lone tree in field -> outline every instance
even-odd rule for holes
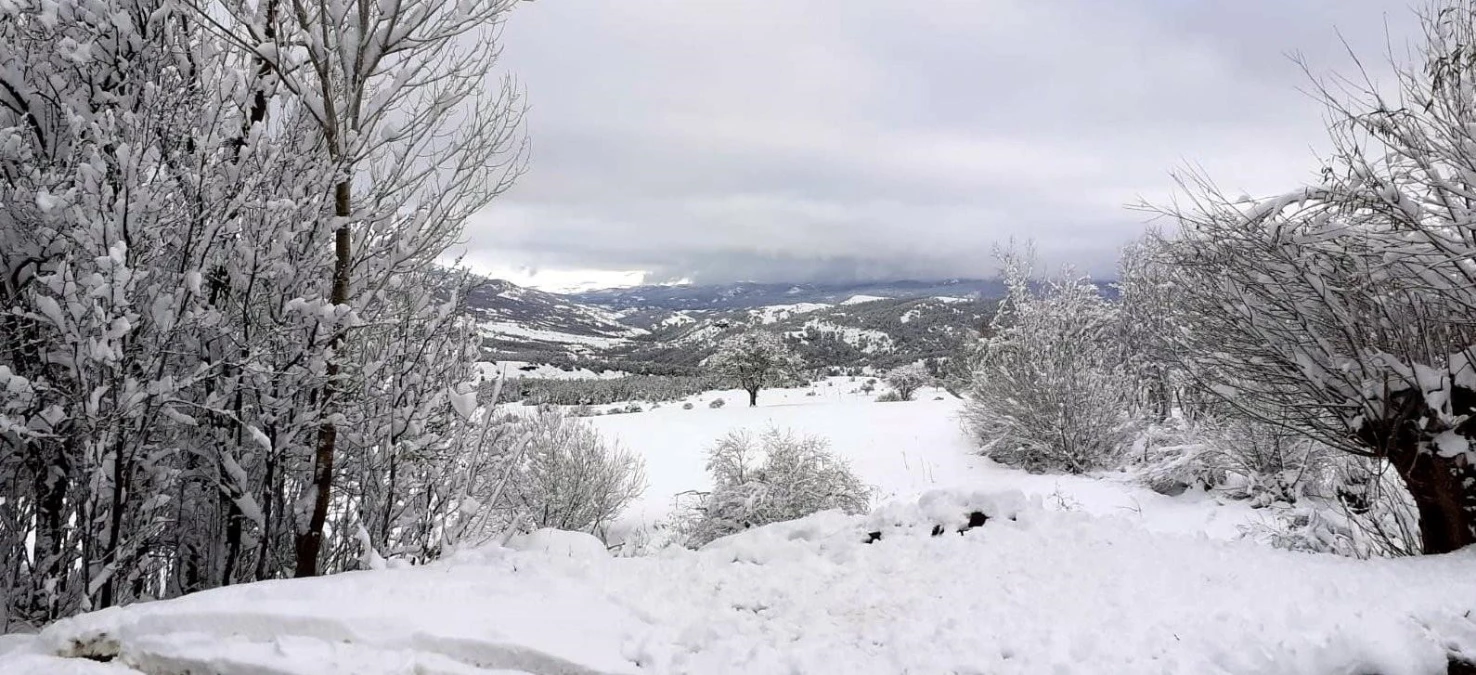
[[[764,387],[773,387],[799,378],[803,365],[802,360],[784,344],[779,336],[773,332],[754,330],[731,337],[722,342],[715,353],[704,362],[705,366],[718,376],[731,382],[748,392],[750,406],[756,406],[758,394]]]
[[[932,383],[933,379],[922,365],[916,364],[910,364],[893,369],[886,374],[886,381],[896,394],[901,401],[911,401],[918,390]]]
[[[1162,242],[1162,259],[1176,270],[1175,289],[1187,315],[1184,329],[1176,334],[1186,371],[1242,412],[1352,453],[1388,463],[1399,475],[1418,508],[1424,553],[1443,553],[1476,543],[1476,307],[1476,97],[1476,0],[1442,0],[1424,15],[1424,62],[1400,69],[1398,95],[1391,99],[1363,79],[1344,80],[1336,90],[1321,87],[1335,148],[1316,185],[1263,201],[1227,199],[1202,176],[1183,181],[1192,201],[1162,210],[1179,222],[1181,235]]]

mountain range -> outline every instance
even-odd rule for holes
[[[484,280],[467,298],[468,311],[481,326],[485,358],[490,361],[548,365],[571,370],[688,375],[727,336],[756,327],[778,332],[814,367],[883,368],[948,355],[987,321],[1005,288],[1000,281],[955,279],[940,281],[906,281],[847,284],[782,284],[738,283],[715,285],[649,286],[558,294],[522,287],[503,280]]]

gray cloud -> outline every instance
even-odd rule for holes
[[[1300,51],[1318,72],[1348,66],[1342,39],[1363,55],[1382,55],[1387,35],[1398,45],[1411,38],[1415,23],[1404,3],[1372,0],[1243,0],[1236,2],[1045,0],[933,0],[921,4],[868,0],[619,0],[547,0],[521,5],[507,25],[504,63],[528,89],[533,156],[528,176],[468,226],[469,261],[487,267],[646,270],[652,279],[687,278],[703,281],[977,276],[992,272],[991,246],[1011,238],[1033,239],[1044,262],[1109,272],[1118,246],[1143,229],[1143,216],[1122,207],[1141,198],[1164,199],[1171,190],[1169,171],[1192,162],[1232,189],[1261,193],[1288,188],[1314,175],[1313,150],[1323,144],[1319,107],[1301,91],[1306,80],[1287,54]]]

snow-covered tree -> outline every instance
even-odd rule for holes
[[[1116,338],[1117,310],[1090,281],[1070,276],[1048,281],[1037,293],[1028,266],[1020,257],[1004,255],[1008,293],[990,328],[990,336],[982,342],[964,415],[987,456],[1034,471],[1055,470],[1081,472],[1102,466],[1123,449],[1128,437],[1127,413],[1130,407],[1131,388],[1123,374],[1120,344]]]
[[[209,7],[176,0],[66,0],[0,5],[0,247],[0,531],[0,591],[6,619],[38,624],[77,611],[299,572],[344,569],[357,525],[390,544],[438,516],[415,501],[447,481],[445,458],[469,447],[453,404],[468,386],[476,336],[457,314],[460,281],[434,282],[433,263],[459,235],[462,219],[506,186],[518,167],[517,113],[506,90],[484,88],[495,49],[495,31],[506,2],[453,7],[411,3],[297,6],[279,2]],[[343,476],[322,460],[325,434],[344,430],[333,445]],[[309,556],[310,539],[332,519],[331,538]],[[340,208],[345,183],[352,198],[346,216]]]
[[[313,139],[302,151],[335,169],[329,210],[320,215],[319,226],[332,233],[333,266],[324,272],[329,283],[319,324],[326,379],[314,397],[321,421],[314,444],[312,479],[305,487],[296,529],[296,575],[309,577],[318,571],[329,510],[343,412],[348,342],[358,325],[372,324],[400,276],[425,268],[458,240],[461,222],[506,188],[522,166],[517,97],[506,81],[498,88],[492,74],[497,33],[514,0],[491,0],[454,4],[410,0],[398,2],[199,2],[197,15],[222,41],[250,55],[275,91],[302,101]]]
[[[798,380],[802,377],[803,364],[799,357],[785,344],[779,335],[769,331],[752,330],[725,339],[703,364],[709,372],[746,391],[749,395],[750,406],[756,406],[759,392],[764,388],[778,386]]]
[[[910,364],[893,369],[888,372],[885,379],[887,383],[892,389],[900,401],[911,401],[918,390],[931,384],[934,380],[923,365],[917,364]]]
[[[1316,185],[1264,200],[1228,199],[1203,178],[1185,179],[1189,202],[1166,210],[1181,225],[1176,237],[1164,241],[1162,260],[1177,269],[1176,288],[1189,319],[1176,335],[1187,367],[1227,404],[1247,415],[1296,430],[1330,446],[1393,465],[1417,505],[1424,551],[1438,554],[1476,543],[1476,352],[1476,269],[1470,262],[1476,255],[1476,101],[1470,94],[1476,70],[1476,2],[1451,0],[1437,3],[1425,19],[1424,62],[1400,68],[1398,95],[1392,98],[1373,85],[1321,90],[1328,109],[1335,150]]]

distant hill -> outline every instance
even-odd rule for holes
[[[987,321],[1004,289],[999,282],[978,280],[916,281],[857,284],[730,284],[714,286],[648,287],[564,294],[547,293],[499,280],[484,280],[467,298],[468,311],[481,324],[487,360],[550,365],[571,371],[682,374],[698,372],[697,366],[723,338],[757,326],[780,333],[813,365],[820,367],[890,367],[923,359],[945,357]]]
[[[924,359],[944,357],[953,352],[962,341],[975,334],[993,313],[998,299],[961,298],[955,296],[888,298],[854,295],[833,304],[810,302],[735,309],[684,310],[664,313],[648,311],[631,315],[627,320],[649,331],[649,336],[622,345],[612,352],[630,360],[693,367],[726,337],[755,327],[783,334],[808,363],[818,366],[887,368]]]
[[[901,281],[828,284],[820,283],[788,284],[742,282],[714,285],[644,286],[626,288],[597,290],[570,294],[568,298],[582,303],[601,306],[614,310],[716,310],[741,309],[777,305],[811,303],[837,304],[856,296],[870,296],[895,299],[937,297],[981,298],[985,299],[1002,297],[1006,288],[1000,280],[952,279],[940,281]]]
[[[583,304],[563,296],[520,286],[507,281],[484,279],[476,284],[466,298],[468,311],[481,324],[486,348],[493,351],[507,352],[551,350],[573,354],[587,354],[603,351],[636,337],[646,334],[645,330],[622,323],[620,315],[602,308]]]

